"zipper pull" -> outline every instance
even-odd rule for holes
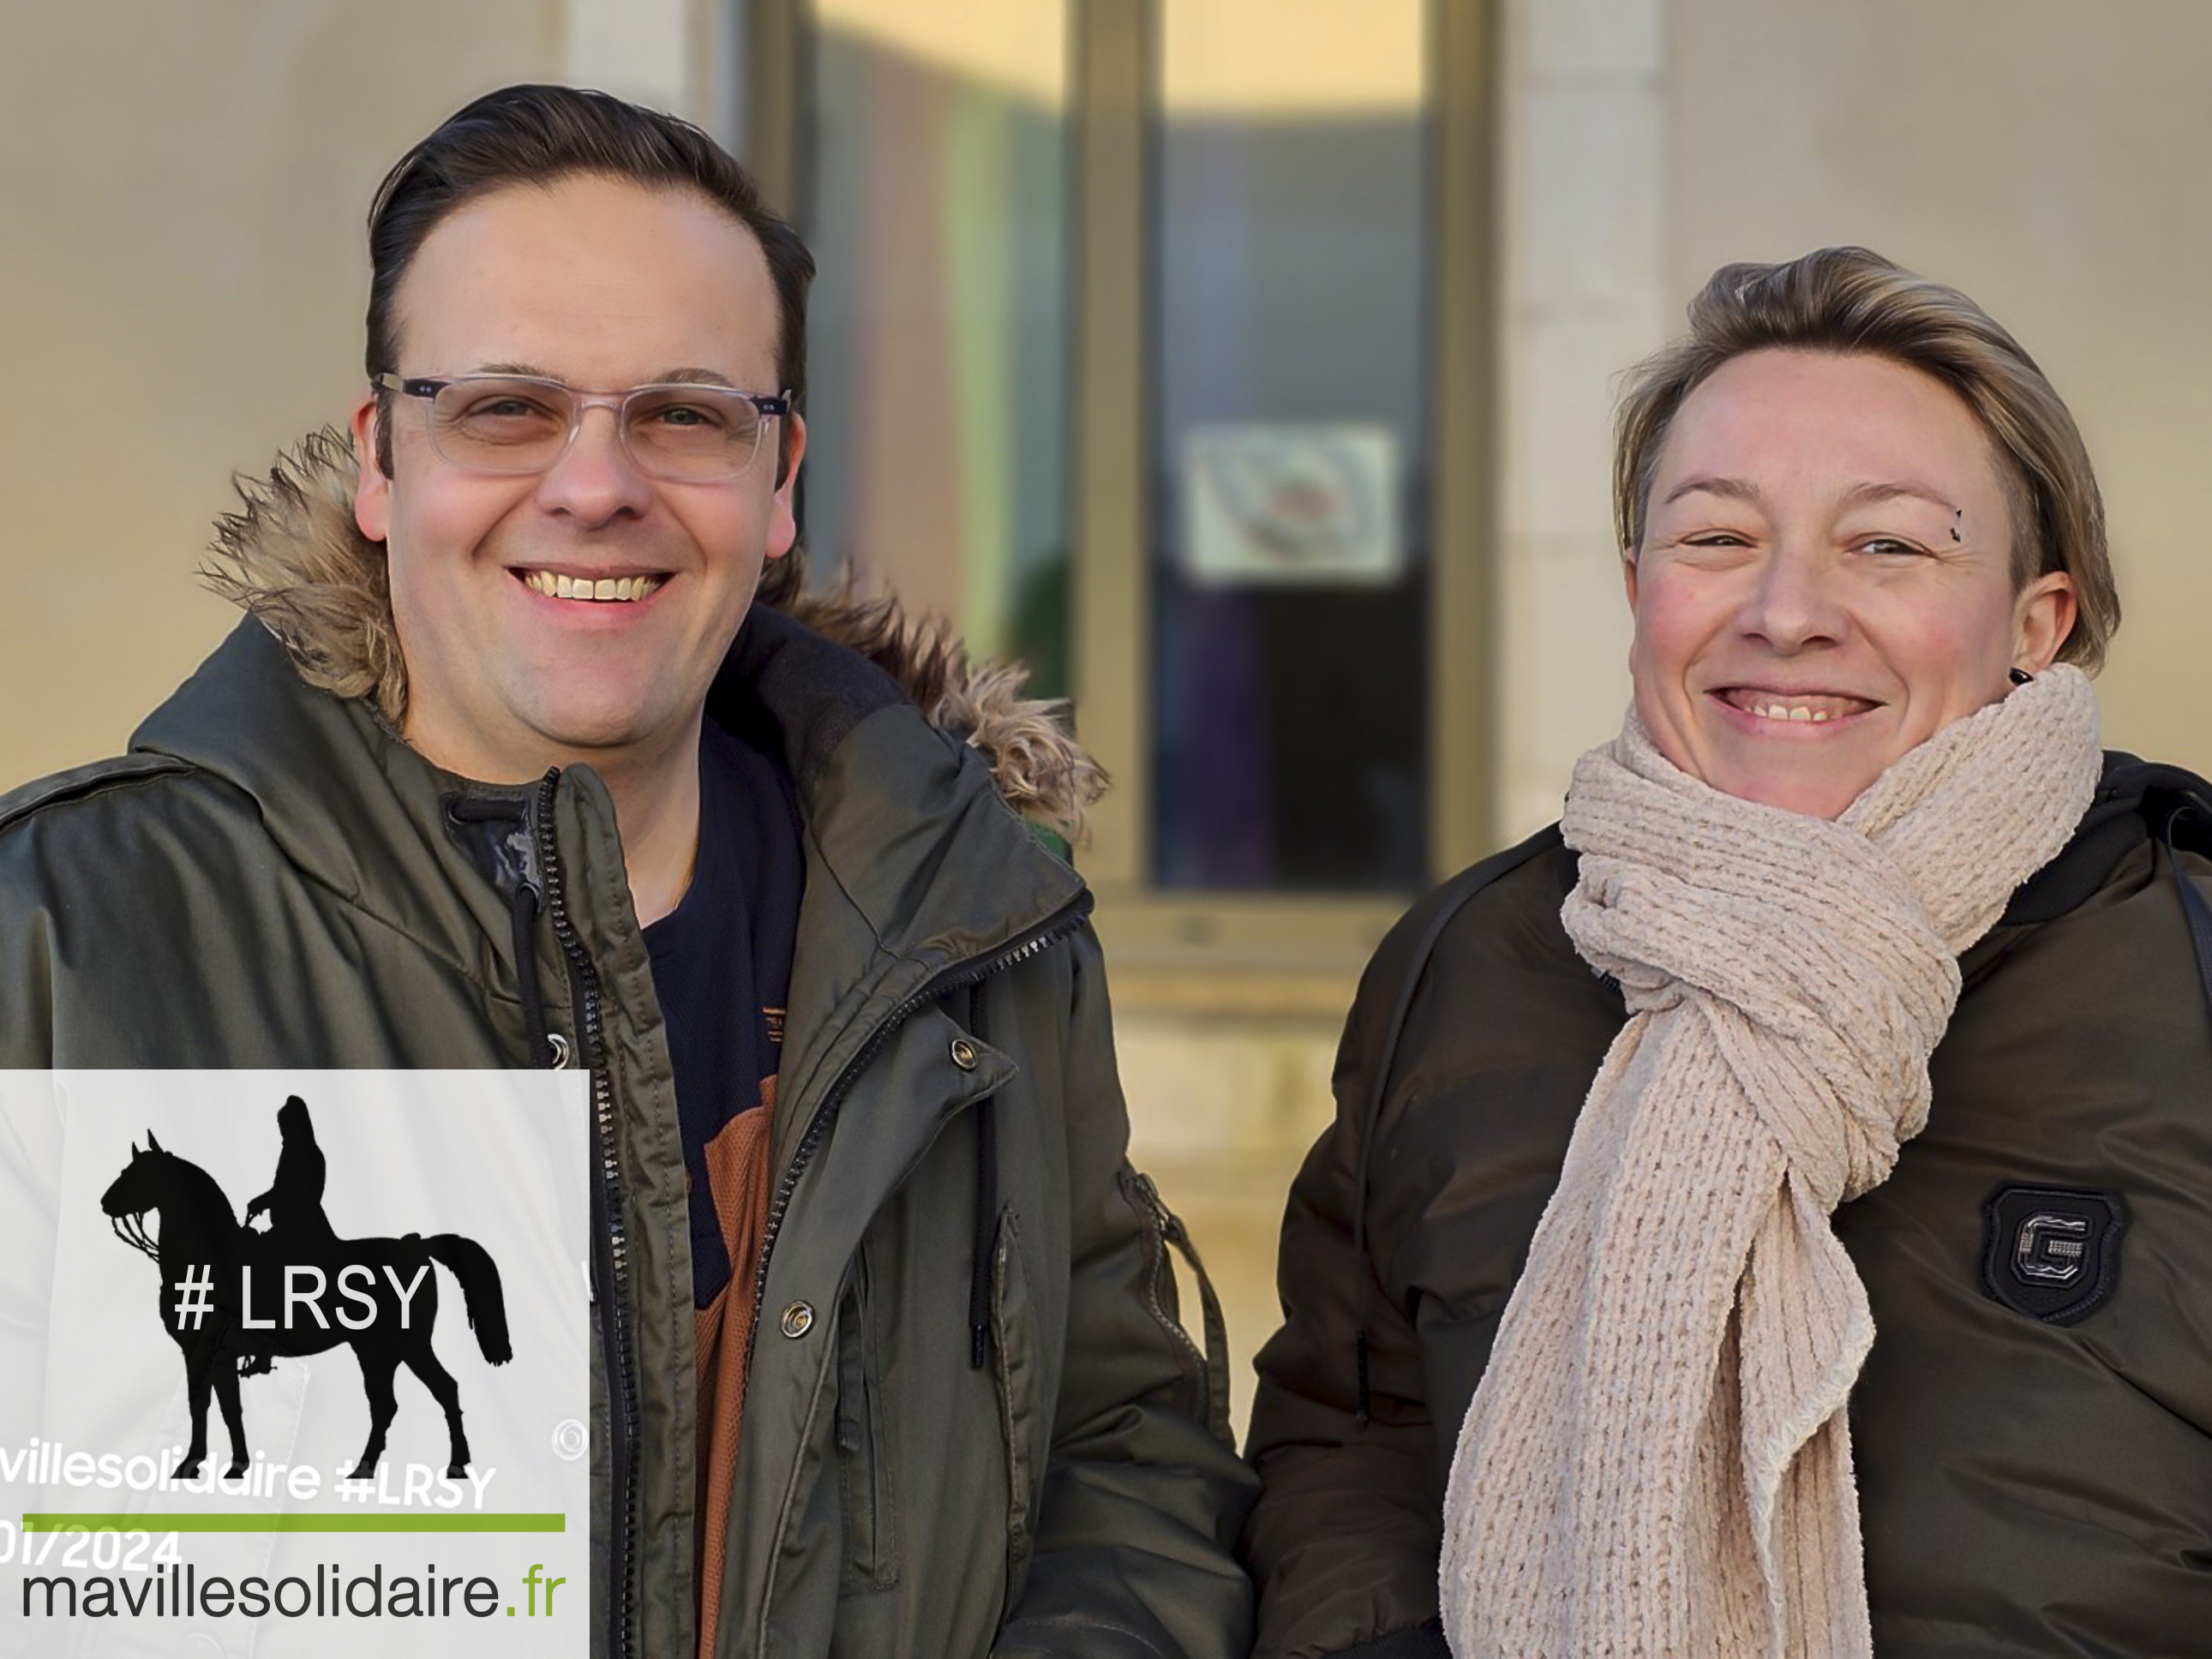
[[[1136,1181],[1153,1213],[1165,1241],[1180,1248],[1188,1244],[1182,1224],[1165,1204],[1152,1177],[1144,1171],[1133,1171]]]

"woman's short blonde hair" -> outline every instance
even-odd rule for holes
[[[2110,562],[2101,496],[2084,443],[2068,409],[2032,356],[1974,301],[1954,288],[1912,274],[1863,247],[1824,248],[1782,264],[1731,264],[1717,271],[1688,307],[1689,335],[1632,370],[1616,422],[1613,477],[1616,526],[1626,556],[1633,558],[1642,545],[1650,490],[1670,423],[1689,393],[1725,362],[1748,351],[1786,348],[1879,355],[1921,370],[1950,386],[1972,410],[1991,441],[2011,511],[2015,586],[2054,571],[2070,575],[2077,601],[2077,618],[2058,655],[2094,672],[2121,617]]]

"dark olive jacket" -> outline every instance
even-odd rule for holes
[[[2212,887],[2212,817],[2186,805],[2212,790],[2187,774],[2117,756],[2068,850],[2016,893],[1999,925],[1962,958],[1963,994],[1932,1063],[1932,1114],[1884,1184],[1836,1212],[1834,1225],[1868,1289],[1878,1335],[1850,1406],[1876,1651],[1884,1659],[2148,1659],[2212,1651],[2212,1010],[2178,878]],[[1437,1627],[1441,1504],[1457,1437],[1595,1069],[1626,1016],[1618,992],[1578,958],[1559,920],[1577,865],[1553,830],[1463,874],[1418,905],[1380,947],[1350,1017],[1335,1074],[1340,1116],[1303,1167],[1285,1221],[1279,1282],[1287,1322],[1264,1350],[1249,1449],[1264,1483],[1244,1543],[1262,1595],[1258,1655],[1408,1659],[1446,1651]],[[2039,1212],[2099,1216],[2089,1274],[2053,1291],[2019,1273],[2071,1261],[2022,1226]],[[1991,1203],[2008,1188],[2075,1195]],[[2089,1280],[2108,1261],[2117,1270],[2100,1302]]]
[[[779,745],[797,785],[806,868],[772,1144],[773,1209],[720,1600],[723,1656],[1241,1656],[1249,1645],[1250,1587],[1231,1553],[1250,1492],[1204,1359],[1177,1323],[1158,1200],[1129,1169],[1103,974],[1083,884],[1002,803],[986,755],[929,721],[882,668],[757,605],[714,690],[708,713]],[[686,1191],[666,1045],[606,789],[582,766],[523,788],[487,788],[434,769],[368,706],[309,688],[265,629],[248,621],[134,738],[131,753],[0,797],[0,1067],[507,1067],[560,1053],[592,1068],[597,1146],[592,1530],[594,1653],[678,1659],[693,1652],[696,1425]]]

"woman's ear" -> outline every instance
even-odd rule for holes
[[[2078,609],[2071,574],[2055,571],[2039,577],[2023,588],[2015,605],[2013,665],[2037,673],[2054,662],[2073,629]]]

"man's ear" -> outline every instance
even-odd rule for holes
[[[376,444],[378,434],[378,396],[372,390],[355,410],[349,422],[357,458],[358,472],[353,505],[355,522],[363,536],[373,542],[386,541],[389,527],[391,482],[376,463]]]
[[[788,426],[788,435],[779,459],[781,475],[771,496],[769,520],[763,549],[765,559],[782,557],[796,542],[795,489],[806,437],[804,420],[795,411],[782,417]]]

